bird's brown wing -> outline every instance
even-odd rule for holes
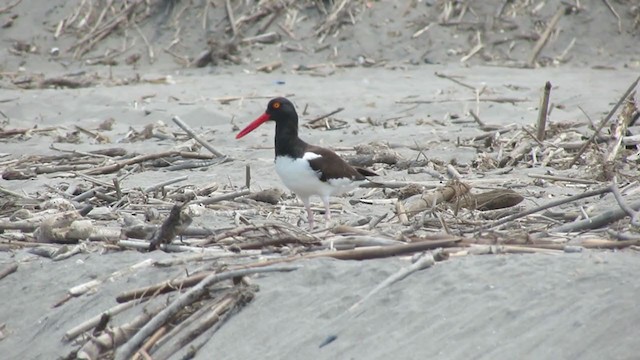
[[[312,169],[320,174],[320,181],[326,181],[330,179],[344,178],[348,178],[352,180],[364,180],[366,176],[373,176],[378,175],[373,172],[366,169],[351,166],[347,163],[334,152],[328,149],[314,146],[309,146],[306,150],[306,152],[312,152],[321,156],[320,157],[309,160],[310,165]]]

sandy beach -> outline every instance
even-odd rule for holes
[[[344,1],[315,2],[129,1],[106,8],[104,0],[52,1],[44,6],[27,0],[0,4],[3,44],[0,61],[0,320],[0,359],[123,359],[137,329],[147,327],[198,284],[173,283],[173,291],[130,302],[131,307],[106,319],[101,330],[95,323],[68,339],[71,329],[119,304],[125,292],[197,276],[252,268],[256,272],[215,283],[140,342],[149,344],[135,359],[389,359],[633,359],[638,357],[640,234],[632,216],[640,211],[640,127],[635,92],[639,70],[640,7],[632,1],[584,2]],[[300,113],[300,138],[333,149],[351,162],[375,158],[366,164],[383,186],[361,188],[332,199],[333,222],[326,228],[320,210],[315,215],[320,227],[309,233],[302,203],[286,189],[273,169],[273,124],[266,124],[237,141],[235,134],[264,111],[270,97],[287,96]],[[398,205],[413,206],[396,184],[411,184],[418,197],[451,186],[454,177],[472,189],[467,193],[405,215]],[[144,251],[174,205],[189,201],[192,222],[159,251]],[[463,199],[493,190],[520,198],[506,209],[460,206]],[[114,348],[86,351],[89,343],[149,312]],[[545,82],[552,83],[545,139],[534,139]],[[172,120],[177,116],[223,156],[213,156]],[[365,252],[429,243],[442,244],[384,257]],[[435,261],[379,287],[416,263],[433,256]],[[279,191],[272,204],[253,197],[267,188]],[[84,236],[74,237],[67,232],[74,222],[90,228]],[[295,270],[260,273],[271,266],[293,266]],[[199,332],[187,332],[208,316],[211,322]],[[312,199],[314,210],[322,209],[319,199]],[[381,153],[393,161],[375,160]],[[592,190],[601,193],[577,199]]]

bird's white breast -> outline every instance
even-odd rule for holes
[[[301,158],[294,158],[286,156],[278,156],[275,160],[275,169],[286,187],[301,197],[308,197],[312,195],[317,195],[324,197],[344,192],[353,189],[357,185],[350,179],[346,178],[334,179],[324,182],[320,180],[321,174],[313,170],[308,161],[321,157],[321,155],[307,151]]]

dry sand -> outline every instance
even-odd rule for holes
[[[199,188],[212,182],[242,186],[245,164],[251,164],[253,189],[282,187],[273,169],[272,126],[264,126],[237,142],[233,133],[263,112],[268,98],[251,97],[289,94],[299,110],[308,109],[303,122],[344,106],[338,118],[347,122],[347,128],[329,131],[301,128],[301,136],[316,145],[348,147],[373,141],[386,142],[405,158],[415,158],[418,152],[410,148],[418,144],[431,160],[461,164],[464,178],[479,188],[514,188],[525,197],[522,208],[530,208],[558,197],[584,192],[584,186],[537,185],[528,173],[588,178],[592,169],[583,166],[564,170],[538,166],[494,176],[477,175],[469,165],[479,156],[477,149],[456,143],[482,134],[467,112],[473,109],[485,123],[498,126],[534,124],[541,88],[546,80],[553,83],[551,124],[582,123],[575,131],[589,137],[592,132],[580,107],[598,122],[638,75],[636,8],[629,1],[612,2],[619,10],[625,30],[619,35],[614,17],[602,2],[592,1],[563,21],[539,59],[549,67],[530,69],[504,67],[526,61],[534,42],[513,42],[513,53],[497,42],[463,64],[460,60],[474,44],[475,30],[436,25],[414,39],[410,36],[438,15],[439,1],[420,1],[404,16],[407,5],[392,1],[371,2],[372,8],[359,13],[357,26],[345,26],[341,37],[326,40],[340,50],[336,58],[325,52],[286,52],[274,45],[247,46],[241,50],[242,63],[196,69],[177,66],[171,56],[158,50],[155,64],[149,65],[140,38],[113,68],[87,66],[64,52],[56,59],[47,54],[53,46],[65,49],[77,39],[69,35],[54,40],[49,30],[78,5],[72,1],[51,1],[44,5],[26,0],[0,17],[2,24],[17,13],[14,25],[2,31],[5,49],[0,56],[0,107],[4,129],[56,126],[56,131],[0,140],[3,161],[30,155],[56,154],[50,147],[86,151],[117,146],[135,154],[166,151],[177,145],[175,139],[121,142],[130,130],[160,121],[178,132],[170,117],[178,115],[233,161],[199,171],[134,171],[122,184],[126,188],[143,187],[186,174],[188,183]],[[408,258],[363,261],[311,260],[298,263],[303,267],[291,273],[257,276],[254,282],[261,287],[254,300],[227,321],[198,354],[196,359],[390,359],[635,359],[640,354],[638,309],[640,258],[635,249],[616,252],[587,250],[577,254],[490,255],[453,258],[414,274],[375,295],[352,313],[345,311],[386,278],[410,263]],[[96,290],[52,309],[70,288],[93,279],[106,280],[111,273],[144,260],[173,258],[180,255],[126,251],[82,254],[57,263],[22,250],[0,251],[0,268],[17,261],[20,269],[0,281],[0,359],[55,359],[78,348],[60,341],[68,329],[112,306],[118,293],[192,272],[204,265],[198,263],[167,268],[144,268],[129,275],[106,281]],[[101,76],[95,86],[78,89],[20,89],[13,80],[38,73],[50,77],[81,71]],[[35,196],[83,180],[66,173],[0,182],[2,188]],[[554,13],[559,2],[553,0],[528,17],[511,19],[522,27],[506,32],[487,30],[485,42],[539,30],[539,20]],[[205,46],[196,5],[186,11],[181,51],[192,58]],[[79,144],[55,143],[56,136],[66,136],[76,123],[93,130],[107,118],[115,119],[113,130],[102,132],[112,143],[98,144],[84,136]],[[387,66],[321,69],[322,76],[295,73],[294,65],[350,61],[360,57],[387,62]],[[338,217],[341,222],[392,212],[392,205],[350,204],[345,197],[336,199],[344,210]],[[193,224],[215,229],[233,226],[233,216],[207,209]],[[434,181],[427,175],[378,167],[383,180]],[[434,74],[449,75],[475,88],[486,87],[485,98],[515,98],[517,103],[475,102],[475,91]],[[142,32],[162,28],[152,40],[161,48],[172,39],[173,27],[161,28],[158,17],[144,24]],[[298,30],[305,35],[287,44],[312,49],[318,46],[311,20]],[[144,80],[171,78],[161,85],[147,82],[113,87],[111,79],[134,78],[137,73]],[[8,50],[16,39],[37,45],[38,53],[16,55]],[[614,204],[611,195],[582,202],[586,209]],[[283,67],[269,74],[255,71],[256,66],[282,59]],[[217,1],[210,24],[225,22],[224,2]],[[118,33],[90,55],[120,46],[123,35]],[[126,55],[137,51],[144,56],[135,68],[121,63]],[[490,15],[503,1],[489,1],[474,10]],[[295,224],[297,215],[275,209],[273,216]],[[567,62],[554,62],[574,38]],[[247,97],[224,105],[215,99],[229,96]],[[402,104],[404,100],[438,100],[429,104]],[[261,221],[267,213],[247,215],[250,221]],[[636,231],[627,224],[616,231]],[[114,175],[96,177],[110,182]],[[352,198],[368,193],[362,188]],[[336,340],[320,348],[330,337]],[[378,30],[385,35],[371,37]]]

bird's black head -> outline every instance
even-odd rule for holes
[[[298,116],[292,102],[283,97],[278,97],[269,101],[267,108],[264,114],[259,117],[242,130],[235,136],[237,140],[252,131],[265,122],[271,120],[276,121],[276,127],[282,126],[291,130],[297,135],[298,123]]]
[[[269,115],[270,119],[275,121],[295,118],[297,122],[297,114],[294,106],[292,102],[287,99],[283,97],[278,97],[269,101],[267,108],[268,109],[264,112]]]

